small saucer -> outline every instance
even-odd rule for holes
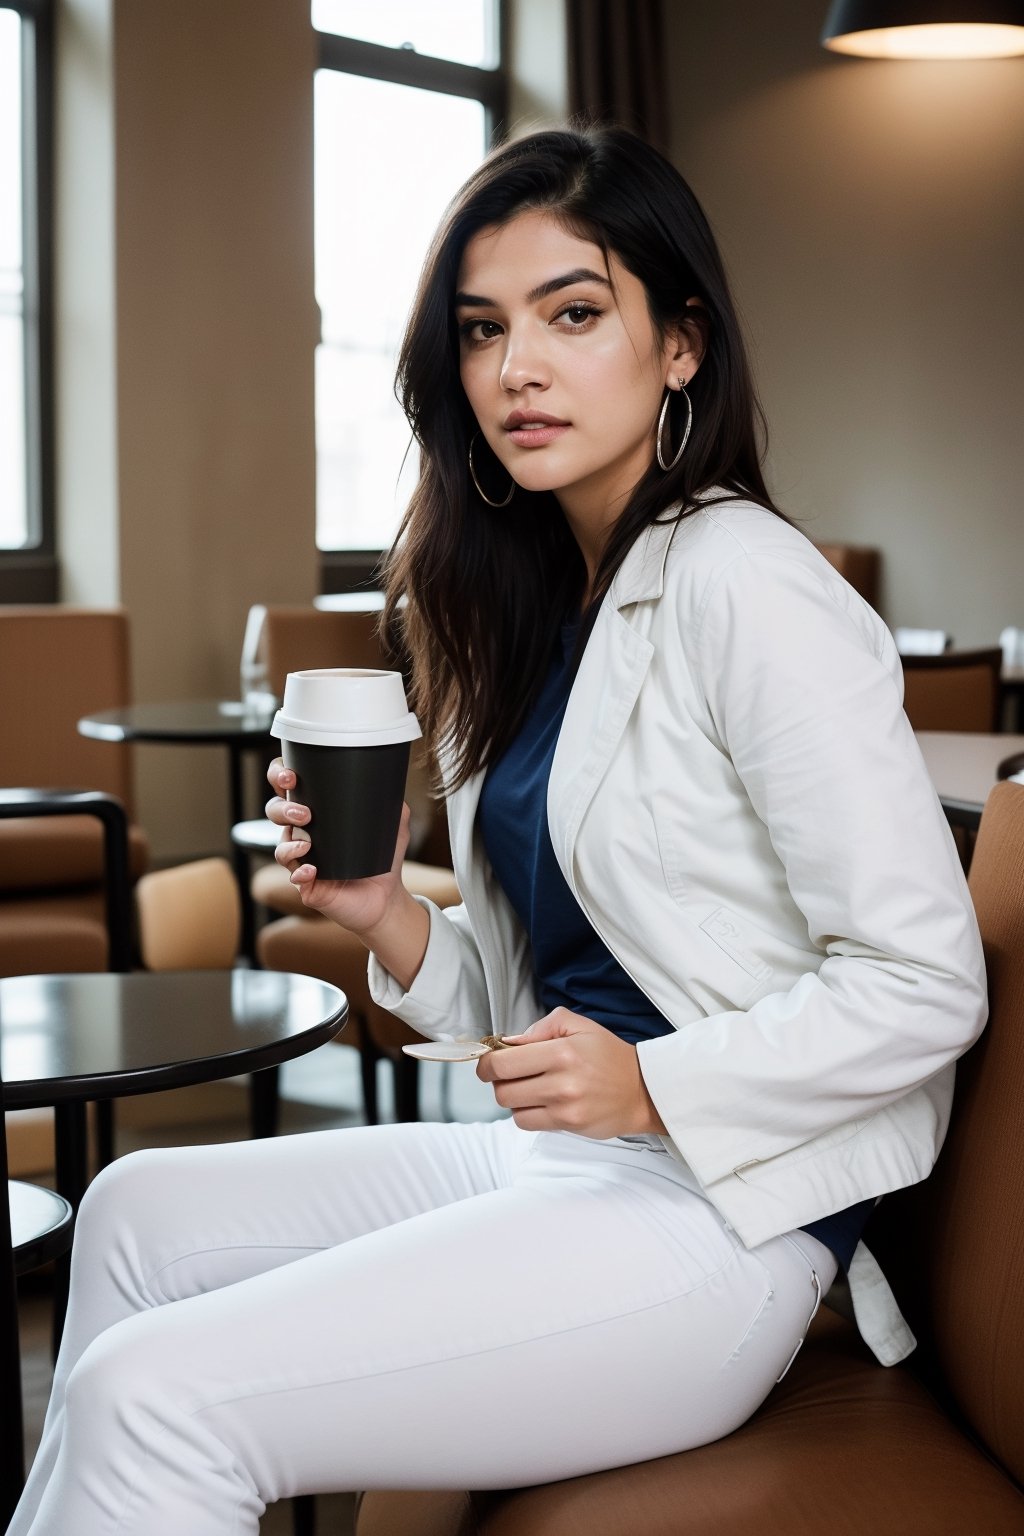
[[[458,1062],[475,1060],[489,1053],[490,1046],[478,1041],[425,1041],[421,1043],[403,1044],[402,1049],[404,1053],[418,1060],[441,1062]]]

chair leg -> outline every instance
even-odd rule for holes
[[[452,1082],[451,1063],[442,1063],[440,1067],[440,1108],[442,1121],[450,1122],[454,1119],[451,1088]]]
[[[3,1336],[0,1378],[3,1396],[3,1432],[0,1436],[0,1529],[7,1530],[24,1483],[24,1440],[17,1302],[12,1260],[9,1246],[1,1258],[4,1268],[2,1332]]]
[[[363,1024],[362,1029],[362,1037],[359,1047],[361,1082],[365,1123],[372,1125],[379,1125],[379,1112],[376,1069],[380,1054],[369,1038],[368,1032]]]
[[[292,1503],[294,1536],[315,1536],[316,1522],[316,1511],[315,1496],[311,1495],[293,1497]]]
[[[114,1099],[95,1102],[95,1115],[97,1160],[99,1169],[107,1167],[115,1158],[115,1122]]]
[[[393,1059],[392,1063],[394,1084],[396,1119],[401,1122],[410,1122],[419,1120],[419,1063],[413,1058],[403,1055]]]
[[[279,1082],[280,1068],[275,1066],[264,1069],[251,1075],[250,1084],[250,1133],[253,1140],[276,1135],[279,1123]]]

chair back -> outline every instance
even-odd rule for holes
[[[377,669],[389,667],[378,634],[379,612],[322,611],[309,606],[266,605],[257,646],[265,662],[270,686],[278,698],[282,697],[286,673],[313,668],[348,667]]]
[[[991,1016],[980,1039],[959,1064],[951,1127],[933,1175],[921,1185],[886,1197],[873,1217],[867,1241],[880,1258],[921,1345],[912,1360],[967,1421],[972,1431],[1018,1482],[1024,1482],[1024,1130],[1024,786],[1004,782],[993,789],[986,804],[968,879],[985,946]]]
[[[269,605],[249,611],[260,615],[256,646],[266,665],[269,685],[278,698],[282,696],[287,672],[322,667],[354,667],[400,669],[400,662],[382,643],[379,629],[381,611],[318,610],[312,607]],[[413,744],[406,795],[412,811],[410,856],[424,862],[451,865],[444,805],[431,798],[429,776],[420,742]],[[252,644],[252,628],[247,624],[246,643]]]
[[[131,820],[133,803],[129,746],[88,740],[77,732],[77,720],[92,711],[123,706],[130,702],[128,616],[123,609],[91,609],[59,605],[0,605],[0,716],[5,726],[0,735],[0,784],[52,788],[74,786],[105,791],[121,800]]]
[[[229,863],[219,856],[145,874],[135,887],[139,953],[144,967],[151,971],[229,969],[236,963],[241,932],[241,903],[236,879]]]
[[[819,543],[815,546],[823,556],[864,599],[874,608],[878,609],[881,559],[879,549],[871,547],[834,543]]]
[[[902,658],[905,691],[904,706],[913,729],[927,731],[966,731],[990,733],[999,730],[1002,704],[1002,652],[998,647],[966,651],[950,651],[940,655],[907,655]]]

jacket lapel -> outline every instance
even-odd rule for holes
[[[548,818],[553,847],[564,877],[574,891],[573,850],[581,822],[625,730],[655,649],[639,631],[636,604],[660,597],[664,587],[664,565],[677,523],[654,523],[637,539],[615,577],[592,630],[568,702],[552,766],[547,797]]]

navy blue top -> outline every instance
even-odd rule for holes
[[[563,625],[542,689],[517,736],[485,774],[477,817],[484,848],[498,880],[530,938],[537,1002],[543,1014],[561,1005],[603,1025],[630,1044],[673,1032],[673,1027],[629,977],[594,930],[561,873],[550,838],[546,804],[550,770],[574,676],[571,660],[579,628],[579,619]],[[843,1267],[847,1268],[874,1200],[867,1200],[803,1228],[830,1247]]]

